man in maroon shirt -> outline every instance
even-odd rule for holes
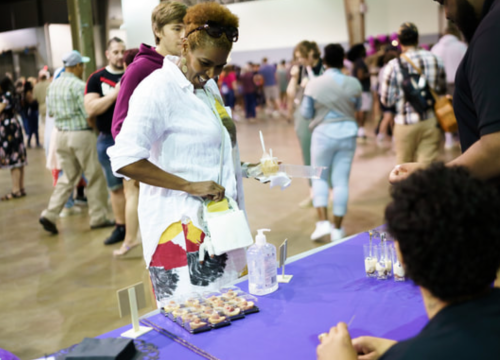
[[[165,55],[180,55],[182,39],[184,35],[184,28],[183,19],[186,13],[187,6],[181,3],[173,1],[165,1],[156,6],[152,14],[152,26],[155,37],[156,48],[142,43],[139,52],[122,77],[120,90],[116,103],[112,121],[111,134],[116,138],[127,115],[129,102],[133,92],[140,82],[154,71],[161,68]],[[125,240],[121,248],[114,252],[115,256],[121,256],[140,243],[135,240],[138,229],[138,217],[137,213],[139,190],[138,183],[134,180],[125,180],[124,185],[126,204],[125,218],[127,226]]]

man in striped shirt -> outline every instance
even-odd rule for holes
[[[67,200],[83,172],[88,180],[87,196],[89,206],[90,224],[91,228],[100,228],[115,225],[107,217],[107,190],[104,175],[98,161],[96,146],[96,136],[87,122],[87,114],[84,107],[84,96],[85,84],[82,80],[84,64],[90,60],[88,57],[83,57],[75,50],[64,55],[63,60],[65,71],[58,79],[54,80],[47,90],[47,105],[49,114],[55,118],[55,125],[58,130],[56,145],[56,150],[63,172],[63,176],[59,178],[49,202],[48,208],[43,211],[39,220],[44,229],[53,234],[57,234],[58,230],[55,223]]]
[[[384,106],[389,107],[396,106],[397,114],[395,118],[394,134],[397,160],[398,164],[417,161],[418,162],[429,163],[436,160],[442,135],[438,127],[434,110],[430,109],[426,114],[420,115],[405,98],[402,86],[403,80],[402,71],[398,59],[394,59],[386,66],[383,76],[383,81],[381,85],[381,101]],[[430,52],[422,49],[418,49],[419,34],[416,26],[411,23],[404,23],[400,28],[398,35],[403,54],[411,60],[420,69],[430,88],[434,89],[439,94],[444,94],[446,90],[446,76],[444,66],[441,60]],[[418,74],[417,70],[402,56],[401,61],[410,74]]]

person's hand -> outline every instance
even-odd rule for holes
[[[352,344],[354,348],[358,355],[358,360],[376,360],[380,358],[385,352],[397,342],[392,340],[386,339],[367,336],[363,336],[352,340]]]
[[[207,198],[216,202],[224,199],[225,192],[225,188],[221,186],[215,182],[211,181],[204,181],[202,182],[190,182],[187,186],[186,192],[194,196],[198,196],[202,197]]]
[[[346,324],[342,322],[336,326],[331,328],[329,333],[321,338],[321,342],[317,349],[317,360],[357,360],[357,354],[352,344],[350,336]]]
[[[403,164],[397,165],[391,172],[389,176],[389,183],[394,184],[405,179],[411,175],[414,172],[420,169],[426,168],[426,164],[420,163],[405,163]]]

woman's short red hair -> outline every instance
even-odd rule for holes
[[[232,26],[237,28],[239,25],[239,20],[237,16],[232,13],[227,7],[214,2],[210,2],[206,3],[202,3],[189,7],[184,18],[184,23],[186,27],[186,35],[195,29],[206,24],[208,22],[214,22],[222,26]],[[232,42],[227,38],[225,34],[218,38],[212,38],[204,31],[197,31],[189,35],[188,42],[192,50],[197,47],[203,47],[208,45],[223,48],[230,51],[232,47]]]

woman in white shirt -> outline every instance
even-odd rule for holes
[[[228,117],[216,85],[212,78],[219,75],[225,65],[233,43],[238,39],[238,18],[226,8],[216,3],[202,3],[189,8],[185,17],[186,36],[183,40],[181,57],[167,56],[161,69],[157,70],[141,82],[131,97],[129,111],[120,134],[116,137],[116,145],[108,150],[114,172],[141,182],[138,213],[144,248],[144,257],[149,270],[157,301],[173,296],[191,292],[216,289],[238,278],[246,265],[245,254],[243,249],[212,257],[206,255],[202,264],[198,260],[199,249],[205,237],[202,219],[202,197],[218,201],[228,196],[238,201],[240,208],[244,208],[241,185],[241,174],[237,149],[233,151],[231,142],[235,140],[222,124],[221,118]],[[222,162],[222,178],[218,182],[220,162]]]

